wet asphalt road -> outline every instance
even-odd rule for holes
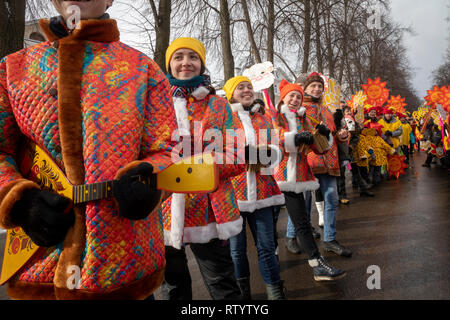
[[[414,154],[414,167],[409,168],[406,174],[398,180],[383,181],[380,185],[371,190],[377,195],[373,198],[362,198],[351,186],[351,177],[347,178],[347,191],[351,201],[351,205],[340,205],[337,222],[338,241],[352,250],[354,255],[350,258],[345,258],[329,253],[325,253],[321,248],[321,241],[317,240],[320,249],[327,261],[331,264],[347,271],[347,276],[335,282],[317,282],[313,280],[312,271],[307,262],[306,254],[293,255],[284,248],[287,213],[282,209],[277,227],[279,234],[279,252],[281,276],[285,283],[288,299],[297,300],[335,300],[346,299],[383,300],[450,299],[450,279],[449,275],[450,257],[450,176],[447,171],[435,165],[430,168],[422,168],[425,157],[424,153]],[[258,270],[256,252],[251,235],[248,244],[251,273],[252,299],[266,299],[265,286]],[[193,299],[198,300],[210,300],[209,295],[204,285],[198,268],[190,250],[188,248],[189,265],[193,282]],[[373,283],[373,271],[368,272],[369,266],[378,266],[380,273],[380,289],[369,289],[367,284]],[[323,231],[317,227],[317,213],[313,205],[312,223],[316,230]],[[0,290],[0,300],[8,299],[4,285]],[[0,249],[3,253],[4,234],[0,236]],[[154,294],[158,300],[159,291]]]

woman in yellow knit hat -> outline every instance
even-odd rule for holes
[[[195,256],[207,288],[213,299],[241,299],[240,291],[235,278],[228,239],[240,233],[242,228],[242,223],[233,189],[229,178],[245,171],[245,163],[236,164],[236,151],[225,144],[218,151],[215,147],[215,155],[228,157],[219,164],[220,180],[217,191],[207,194],[172,194],[161,206],[163,215],[166,265],[165,280],[162,287],[163,297],[167,299],[184,300],[192,299],[191,281],[184,246],[189,245]],[[174,136],[179,139],[181,148],[176,150],[175,156],[191,156],[191,149],[203,152],[208,145],[214,143],[205,135],[210,132],[226,138],[226,129],[234,129],[238,124],[226,100],[216,95],[214,89],[210,84],[209,76],[205,75],[205,48],[199,40],[192,38],[179,38],[171,43],[166,52],[166,66],[179,130]]]
[[[256,165],[247,167],[247,171],[231,179],[236,195],[241,215],[245,221],[241,232],[230,239],[231,254],[234,264],[236,277],[244,299],[251,299],[250,280],[250,270],[247,255],[247,240],[245,222],[247,222],[252,233],[257,250],[259,269],[267,290],[268,300],[285,299],[285,295],[277,261],[275,237],[275,221],[274,217],[276,206],[284,205],[284,197],[270,171],[263,170],[260,165],[275,167],[281,159],[281,153],[276,140],[272,140],[273,133],[271,119],[265,112],[264,102],[255,98],[254,90],[249,78],[242,76],[238,76],[228,80],[223,88],[234,112],[242,123],[244,129],[245,145],[254,152],[254,157],[249,157]],[[264,158],[260,157],[261,153]]]

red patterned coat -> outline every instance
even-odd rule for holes
[[[284,155],[283,160],[276,169],[274,176],[280,188],[284,192],[289,192],[300,193],[315,190],[319,188],[318,180],[314,176],[312,169],[308,163],[307,158],[307,152],[299,152],[299,148],[295,144],[295,135],[300,132],[305,130],[303,123],[305,108],[301,108],[296,112],[291,111],[287,105],[280,106],[280,114],[285,125],[280,125],[277,120],[277,116],[273,116],[273,122],[274,128],[279,130],[281,145]],[[309,149],[308,154],[313,153],[315,148]]]
[[[314,174],[328,174],[334,176],[340,176],[340,169],[338,156],[337,139],[332,138],[333,144],[330,150],[326,153],[322,155],[313,153],[308,153],[308,162],[312,169]],[[330,111],[323,103],[313,103],[310,97],[305,97],[303,105],[306,109],[307,115],[321,122],[330,129],[333,134],[336,130],[332,114]],[[308,117],[304,117],[304,126],[311,132],[315,129],[315,125]]]
[[[239,213],[237,201],[230,178],[239,174],[245,170],[245,159],[238,160],[235,144],[229,144],[227,138],[227,129],[240,129],[239,122],[233,114],[229,105],[225,99],[209,93],[209,90],[204,87],[199,87],[188,98],[174,97],[174,104],[179,130],[179,136],[190,139],[194,153],[210,151],[214,150],[217,155],[223,156],[223,160],[219,160],[220,181],[218,190],[208,194],[174,194],[163,203],[161,207],[164,218],[164,234],[165,244],[180,249],[183,243],[206,243],[215,238],[225,240],[240,233],[242,229],[242,219]],[[237,138],[233,131],[228,131],[232,140]]]
[[[284,196],[281,192],[272,174],[272,168],[276,167],[278,163],[274,163],[268,168],[263,168],[260,172],[256,173],[252,171],[243,172],[231,180],[235,190],[240,212],[254,212],[255,210],[278,205],[283,205],[285,202]],[[270,118],[262,114],[259,109],[264,107],[256,104],[254,111],[245,111],[241,103],[231,104],[232,111],[237,115],[243,126],[244,131],[242,136],[245,136],[245,145],[250,145],[256,147],[260,145],[270,147],[271,152],[275,153],[280,162],[282,155],[278,145],[278,141],[272,141],[273,126]]]
[[[143,161],[151,163],[158,172],[171,164],[171,133],[177,128],[169,84],[161,69],[150,58],[120,42],[116,21],[109,20],[83,20],[70,36],[60,39],[50,31],[48,21],[41,21],[41,26],[50,40],[8,56],[0,61],[0,228],[14,228],[8,216],[11,208],[24,190],[39,186],[21,176],[17,169],[16,154],[19,141],[24,138],[31,140],[48,153],[65,173],[72,184],[89,184],[111,180]],[[69,231],[64,242],[55,247],[39,249],[35,256],[8,281],[8,293],[12,299],[141,299],[148,297],[162,282],[165,264],[162,219],[155,211],[143,220],[133,221],[120,217],[114,199],[106,199],[75,206],[75,224]],[[76,289],[68,288],[71,267],[79,267],[80,285]]]

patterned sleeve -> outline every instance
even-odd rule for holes
[[[8,95],[7,88],[6,57],[0,63],[0,228],[6,229],[15,227],[9,219],[9,213],[14,205],[20,198],[23,191],[30,188],[39,188],[36,184],[31,181],[24,179],[18,170],[15,159],[17,148],[21,135],[13,113]]]
[[[149,162],[160,172],[172,164],[171,152],[177,141],[172,141],[172,133],[177,129],[177,125],[172,98],[170,91],[170,85],[167,79],[155,62],[151,61],[149,65],[149,75],[147,87],[147,101],[144,112],[145,116],[144,129],[144,133],[141,148],[141,157],[143,161]]]
[[[20,132],[15,119],[9,99],[6,84],[6,64],[4,58],[0,63],[0,189],[10,182],[21,177],[17,169],[16,163],[14,159],[16,148],[19,142]]]

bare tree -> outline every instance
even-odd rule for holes
[[[448,47],[446,51],[446,54],[444,63],[437,68],[432,72],[432,76],[433,84],[439,87],[443,86],[447,86],[450,85],[450,47]]]
[[[170,40],[171,12],[172,0],[160,0],[158,10],[154,0],[149,0],[150,5],[152,10],[154,21],[156,38],[155,42],[154,61],[159,65],[161,69],[167,71],[165,65],[165,53],[169,45]]]
[[[0,42],[0,58],[17,51],[23,48],[24,41],[25,19],[26,0],[5,0],[0,2],[0,35],[1,33]]]

